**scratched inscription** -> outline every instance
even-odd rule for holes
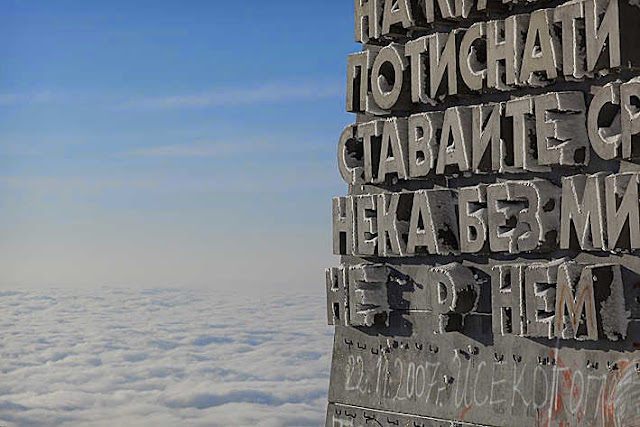
[[[541,346],[529,354],[497,354],[488,347],[469,345],[459,349],[454,346],[406,342],[395,347],[386,341],[369,339],[349,345],[344,343],[338,352],[343,357],[334,361],[334,378],[341,378],[339,397],[344,402],[375,402],[374,408],[447,418],[453,416],[461,420],[490,424],[492,419],[502,419],[510,425],[518,420],[528,420],[526,425],[550,426],[609,425],[632,425],[640,419],[640,408],[637,402],[640,395],[640,358],[618,354],[605,362],[590,358],[595,352],[590,352],[583,358],[576,358],[575,354]]]

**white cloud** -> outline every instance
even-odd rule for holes
[[[17,94],[9,93],[2,93],[4,94],[0,94],[0,106],[12,105],[16,103],[17,103],[20,98],[21,97]]]
[[[251,105],[253,104],[323,99],[343,96],[343,89],[341,84],[316,82],[299,82],[295,83],[269,83],[254,87],[226,88],[218,88],[198,93],[139,98],[130,100],[120,105],[121,108],[150,109],[197,108],[223,106]]]
[[[198,141],[189,143],[155,146],[133,150],[125,154],[130,156],[151,157],[226,157],[239,154],[243,154],[259,152],[261,153],[265,152],[283,150],[276,144],[258,140],[258,141],[240,141],[233,143],[213,141]]]
[[[190,93],[176,94],[168,94],[153,96],[144,96],[81,91],[65,89],[49,89],[0,93],[0,107],[7,107],[19,105],[42,104],[89,104],[93,107],[99,106],[123,109],[165,109],[188,108],[223,107],[294,101],[310,101],[331,98],[338,98],[344,96],[343,84],[339,81],[309,81],[299,80],[291,82],[270,82],[239,87],[221,87],[201,90]]]
[[[131,179],[107,177],[97,177],[75,176],[69,177],[47,176],[15,176],[0,176],[0,187],[17,188],[35,190],[45,190],[50,191],[60,189],[95,190],[117,189],[130,188],[143,189],[154,188],[158,186],[157,180]]]
[[[288,135],[280,136],[268,135],[251,138],[247,138],[231,142],[225,141],[199,141],[146,147],[132,150],[124,153],[124,156],[143,157],[153,157],[196,158],[208,157],[213,158],[224,158],[241,155],[270,154],[284,153],[289,154],[309,154],[315,152],[326,151],[326,146],[321,143],[311,141],[307,139]]]
[[[221,426],[307,426],[323,424],[327,392],[332,330],[324,325],[324,298],[320,296],[289,295],[233,296],[201,291],[103,289],[91,292],[55,289],[23,292],[0,291],[0,328],[6,333],[0,345],[0,426],[36,425]]]
[[[49,90],[42,90],[44,91],[39,91],[20,93],[0,93],[0,106],[9,106],[25,104],[31,104],[48,103],[61,101],[63,97],[59,93],[55,93]]]

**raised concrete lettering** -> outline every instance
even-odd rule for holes
[[[354,222],[354,212],[353,199],[349,197],[338,197],[333,199],[332,209],[333,225],[333,253],[336,255],[343,255],[352,254],[354,250],[355,235]]]
[[[453,167],[454,171],[461,172],[469,171],[471,167],[472,143],[471,129],[472,117],[471,110],[467,107],[456,107],[445,110],[440,142],[436,172],[438,174],[444,174],[447,168]]]
[[[348,187],[348,197],[333,199],[333,250],[342,265],[326,271],[327,321],[336,326],[326,427],[481,425],[533,425],[544,427],[640,425],[638,405],[640,353],[640,0],[354,0],[356,40],[363,43],[362,51],[347,57],[347,110],[356,116],[339,137],[337,166]]]
[[[554,10],[550,9],[534,11],[530,16],[520,74],[520,81],[525,82],[530,86],[542,86],[547,84],[558,76],[557,69],[560,63],[560,46],[558,42],[552,34]]]
[[[553,247],[556,243],[556,232],[559,220],[560,190],[552,184],[546,181],[537,179],[530,181],[509,181],[502,183],[489,185],[487,189],[488,209],[489,241],[491,250],[497,252],[506,251],[512,253],[517,253],[531,251],[538,249],[545,245]]]
[[[484,251],[488,249],[487,239],[488,225],[488,217],[487,202],[486,185],[477,185],[479,186],[461,188],[458,194],[460,242],[460,248],[462,253],[476,253]]]
[[[350,266],[348,271],[349,279],[349,321],[351,326],[372,326],[378,317],[384,322],[388,322],[388,316],[389,308],[387,291],[387,287],[390,280],[390,271],[388,267],[383,265],[360,265],[356,266]]]
[[[579,92],[560,92],[535,97],[536,125],[538,148],[538,164],[543,165],[587,165],[589,161],[589,147],[587,131],[585,124],[586,118],[586,108],[583,94]]]
[[[562,214],[560,228],[561,232],[560,241],[560,248],[565,249],[578,246],[582,250],[606,249],[605,244],[605,234],[606,227],[604,209],[605,204],[604,183],[605,174],[598,174],[590,176],[580,175],[563,178],[562,201]],[[574,235],[576,239],[575,243],[570,240]]]
[[[446,265],[431,268],[429,272],[429,279],[428,284],[431,291],[431,300],[432,308],[438,317],[436,333],[463,331],[465,315],[475,311],[480,293],[480,289],[471,270],[456,263],[451,263]]]
[[[435,171],[436,163],[438,156],[439,145],[438,143],[443,124],[444,114],[440,112],[435,112],[431,113],[421,113],[410,116],[408,122],[408,149],[409,177],[414,178],[425,177]]]
[[[448,254],[457,253],[459,249],[458,234],[458,227],[455,212],[455,201],[453,193],[448,190],[432,190],[426,191],[422,190],[414,193],[408,236],[407,254]]]
[[[333,267],[325,270],[326,282],[327,304],[327,317],[329,325],[349,325],[348,298],[348,293],[347,276],[344,267]]]
[[[404,73],[408,66],[408,61],[404,55],[404,45],[394,43],[381,49],[378,53],[374,60],[371,72],[371,88],[374,99],[378,107],[384,110],[389,110],[393,108],[399,100],[403,92],[404,80]]]

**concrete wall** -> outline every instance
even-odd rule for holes
[[[355,121],[337,138],[338,169],[349,189],[347,195],[332,200],[334,254],[341,256],[341,266],[326,269],[328,323],[336,325],[326,426],[438,426],[443,425],[640,426],[640,78],[640,4],[637,0],[517,1],[469,0],[355,0],[355,38],[364,48],[347,59],[346,110],[355,113]]]

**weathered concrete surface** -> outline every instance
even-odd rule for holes
[[[501,19],[471,20],[451,26],[441,26],[435,30],[405,23],[404,37],[384,37],[365,45],[365,51],[349,56],[347,99],[347,111],[380,114],[411,109],[413,104],[434,107],[450,97],[455,104],[463,97],[523,89],[535,89],[557,84],[595,79],[611,73],[637,70],[640,65],[640,53],[634,44],[640,36],[637,23],[640,18],[640,9],[633,0],[575,0],[551,7],[532,10],[533,4],[519,13],[514,10],[500,14],[491,13],[492,17],[503,15]],[[389,70],[381,75],[379,70]]]
[[[640,419],[640,407],[637,403],[640,392],[639,370],[640,358],[628,352],[575,349],[509,336],[494,338],[493,342],[482,342],[459,333],[433,334],[434,325],[425,319],[410,337],[374,335],[352,328],[336,327],[330,401],[370,410],[390,411],[395,415],[410,414],[436,418],[442,420],[456,420],[483,425],[612,425],[631,426]],[[636,322],[631,326],[637,335],[640,330],[640,324]],[[326,425],[334,425],[330,415]],[[339,419],[349,419],[344,412]]]
[[[336,326],[326,426],[361,426],[640,426],[640,46],[640,2],[636,0],[354,0],[356,41],[363,43],[363,50],[347,57],[347,111],[356,113],[355,122],[345,128],[338,142],[338,169],[350,192],[333,200],[333,253],[341,256],[341,265],[326,272],[327,322]]]

